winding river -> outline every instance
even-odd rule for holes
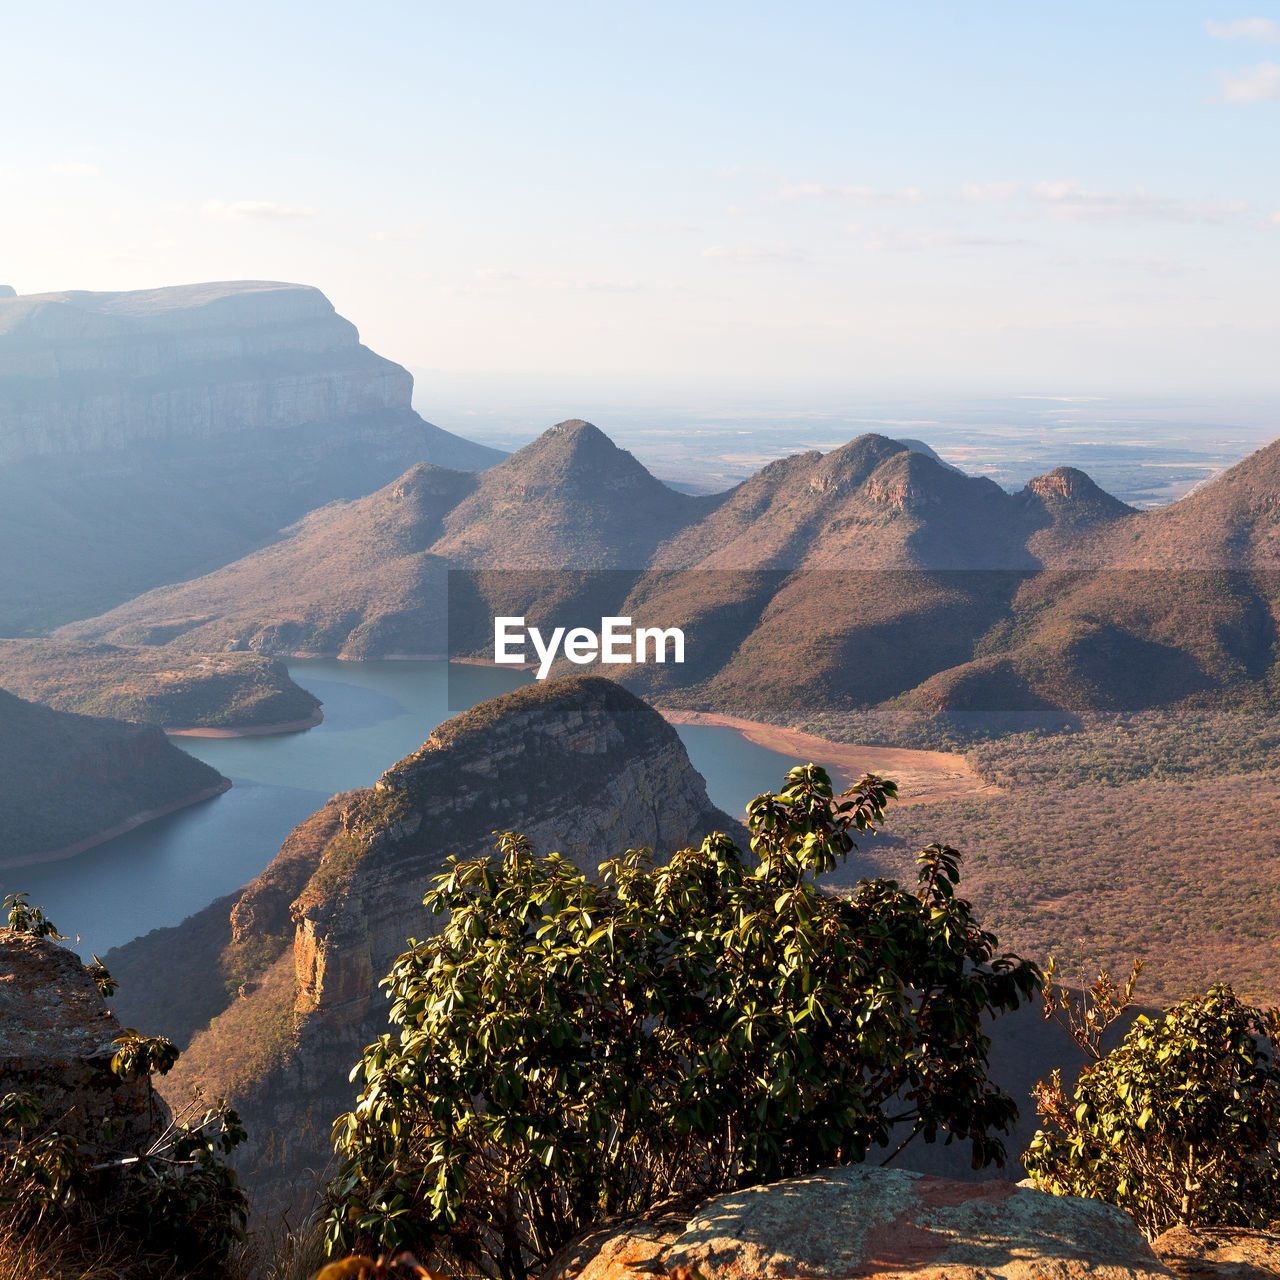
[[[64,861],[30,866],[5,873],[4,892],[26,891],[87,958],[158,927],[172,925],[255,877],[271,861],[289,831],[337,792],[371,784],[387,768],[422,743],[434,727],[449,716],[530,680],[528,673],[490,667],[416,661],[350,662],[308,660],[290,663],[292,678],[324,701],[324,723],[305,732],[242,738],[174,738],[174,742],[231,778],[234,788],[217,798],[160,819]],[[748,741],[737,729],[712,725],[676,725],[693,764],[703,774],[712,800],[727,812],[740,815],[755,794],[776,788],[796,759]]]

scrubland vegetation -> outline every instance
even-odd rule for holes
[[[175,728],[199,727],[240,728],[305,720],[317,710],[319,700],[292,682],[283,661],[248,653],[221,653],[194,657],[166,649],[34,640],[30,641],[0,641],[0,686],[23,698],[60,710]]]

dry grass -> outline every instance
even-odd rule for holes
[[[111,1234],[107,1222],[94,1222],[83,1226],[73,1234],[60,1233],[53,1238],[34,1232],[18,1232],[0,1222],[0,1280],[184,1280],[188,1273],[165,1257],[140,1252],[136,1241],[127,1241]]]

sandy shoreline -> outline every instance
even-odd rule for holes
[[[221,738],[235,738],[278,735],[305,731],[318,725],[323,722],[323,711],[318,707],[311,716],[304,719],[263,725],[254,725],[241,728],[218,728],[202,727],[180,728],[164,728],[165,735],[172,737]]]
[[[93,847],[137,828],[147,823],[223,794],[233,786],[230,780],[224,779],[219,784],[202,790],[165,806],[141,811],[95,835],[61,848],[39,854],[26,856],[16,861],[0,863],[0,870],[7,871],[29,866],[59,861],[73,857]]]
[[[964,757],[956,753],[833,742],[809,733],[717,713],[655,707],[670,724],[719,726],[734,729],[756,744],[779,753],[796,757],[798,761],[819,763],[842,774],[850,783],[866,773],[877,773],[898,783],[900,804],[927,803],[969,796],[997,794],[1000,788],[984,782]]]

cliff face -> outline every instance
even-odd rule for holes
[[[421,461],[462,470],[484,469],[503,456],[425,422],[410,407],[412,377],[405,369],[361,346],[356,329],[315,288],[252,280],[122,293],[71,292],[0,299],[0,635],[25,635],[101,611],[143,591],[210,571],[274,540],[282,528],[325,503],[369,494]]]
[[[256,1175],[269,1188],[299,1162],[325,1158],[328,1126],[355,1098],[348,1074],[364,1046],[386,1030],[386,1004],[377,985],[411,937],[422,939],[444,923],[422,909],[421,899],[449,856],[476,857],[492,851],[494,830],[517,829],[532,838],[541,852],[556,850],[589,869],[631,847],[649,846],[661,857],[717,829],[741,833],[736,823],[712,805],[674,730],[647,705],[610,681],[583,676],[529,687],[486,703],[439,727],[422,748],[387,771],[373,788],[337,797],[293,833],[276,860],[232,906],[230,954],[275,951],[279,955],[205,1033],[197,1034],[166,1089],[176,1096],[191,1083],[231,1095],[259,1141],[257,1158],[266,1159],[261,1140],[268,1132],[311,1132],[289,1155],[289,1165],[267,1163]],[[245,1072],[227,1059],[251,1028],[279,1024],[287,1013],[293,1029],[269,1070]]]
[[[0,1096],[13,1091],[35,1095],[47,1122],[96,1148],[101,1141],[104,1119],[124,1126],[118,1145],[126,1148],[145,1139],[150,1127],[150,1087],[145,1078],[124,1081],[110,1070],[114,1039],[122,1033],[122,1026],[109,1009],[78,956],[52,941],[0,927]]]
[[[406,370],[360,346],[357,332],[315,288],[263,282],[232,282],[125,293],[67,292],[0,300],[0,461],[125,447],[140,441],[176,436],[205,437],[241,429],[275,428],[410,407],[412,379]]]

